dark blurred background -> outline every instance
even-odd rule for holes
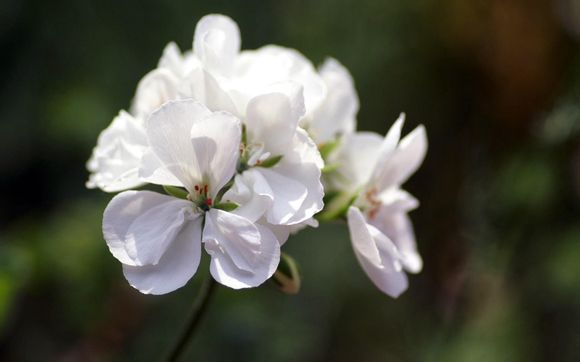
[[[0,344],[0,361],[157,361],[164,356],[180,332],[201,282],[207,273],[207,260],[187,287],[166,296],[143,296],[125,282],[119,262],[108,253],[100,228],[102,212],[111,195],[83,187],[87,176],[85,165],[99,133],[121,109],[128,107],[139,78],[155,66],[165,44],[174,39],[182,49],[190,49],[196,20],[208,13],[225,13],[240,23],[244,49],[274,43],[297,48],[318,65],[327,56],[336,57],[352,71],[361,101],[359,128],[385,133],[400,111],[408,112],[407,132],[420,122],[426,125],[431,146],[424,165],[405,187],[423,203],[412,215],[425,267],[421,274],[411,277],[410,289],[396,301],[382,294],[369,281],[354,259],[345,225],[333,224],[302,232],[284,247],[300,263],[304,287],[298,296],[286,296],[270,286],[239,292],[220,288],[187,355],[193,361],[580,361],[580,58],[580,0],[456,0],[239,1],[55,1],[3,0],[0,4]]]

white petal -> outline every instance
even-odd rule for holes
[[[277,236],[279,240],[286,240],[290,234],[295,234],[308,227],[316,228],[319,226],[319,222],[315,218],[311,218],[296,224],[285,226],[287,225],[273,225],[269,224],[271,229]],[[285,234],[285,238],[280,236],[284,236]]]
[[[165,250],[182,228],[186,220],[194,218],[193,210],[190,202],[172,197],[148,191],[125,191],[115,196],[110,202],[104,212],[103,219],[103,235],[112,254],[122,263],[135,266],[157,264],[165,252]]]
[[[210,193],[213,198],[219,191],[234,175],[240,152],[241,134],[241,125],[239,120],[230,114],[223,112],[215,112],[201,121],[194,124],[191,129],[191,143],[193,147],[201,175],[207,175],[209,178]]]
[[[317,144],[320,144],[331,141],[339,135],[349,134],[353,132],[356,126],[356,114],[359,108],[359,102],[352,77],[346,68],[335,59],[328,58],[320,68],[320,75],[324,80],[328,89],[326,98],[322,104],[314,112],[308,125],[308,130],[315,140]]]
[[[201,223],[202,219],[198,217],[194,220],[190,221],[182,228],[164,254],[156,265],[137,266],[123,265],[123,272],[130,285],[137,289],[141,292],[147,294],[163,294],[171,292],[185,285],[196,272],[200,262],[201,256],[201,235],[202,227]]]
[[[165,48],[161,57],[158,63],[158,68],[164,68],[170,71],[179,78],[184,78],[192,71],[201,67],[201,65],[197,59],[189,52],[182,54],[178,46],[174,42],[170,42]]]
[[[257,172],[251,172],[247,171],[240,175],[236,175],[234,185],[224,195],[222,200],[226,202],[234,202],[241,205],[232,212],[247,219],[252,222],[255,222],[261,218],[270,207],[274,198],[274,194],[267,182],[261,174]]]
[[[380,161],[377,167],[375,182],[379,190],[385,190],[393,186],[400,185],[406,181],[420,166],[426,154],[427,148],[427,138],[424,126],[419,126],[401,140],[394,152],[392,152],[390,157]]]
[[[196,69],[190,73],[189,78],[190,91],[193,98],[202,103],[212,111],[227,111],[239,117],[240,113],[238,110],[224,84],[220,83],[217,79],[204,69]]]
[[[306,113],[308,114],[318,107],[326,95],[326,85],[309,60],[295,50],[272,45],[269,45],[256,50],[241,52],[237,59],[235,71],[237,84],[236,88],[246,93],[249,99],[256,95],[263,93],[263,90],[272,84],[278,82],[292,80],[303,86]]]
[[[400,264],[400,257],[394,244],[383,234],[377,229],[371,225],[367,224],[360,210],[354,207],[350,207],[347,215],[348,219],[349,230],[355,254],[361,266],[374,284],[382,291],[395,299],[408,288],[408,280]]]
[[[145,75],[138,85],[131,109],[132,113],[137,117],[147,118],[152,112],[168,101],[178,99],[179,97],[179,79],[170,70],[163,68],[157,68]]]
[[[184,184],[178,179],[167,169],[165,167],[161,161],[155,154],[151,148],[148,148],[145,152],[141,160],[139,171],[139,177],[144,180],[150,183],[160,185],[167,185],[171,186],[184,187]]]
[[[191,141],[191,132],[194,124],[208,117],[211,113],[203,104],[189,99],[184,100],[170,101],[151,115],[146,123],[146,132],[151,149],[160,161],[162,166],[179,180],[192,193],[194,186],[202,181],[203,175],[200,171],[198,162]],[[149,170],[144,174],[154,174],[156,170]],[[148,181],[154,183],[156,179],[148,179]]]
[[[295,217],[296,213],[301,207],[308,195],[309,190],[302,184],[292,178],[278,172],[278,168],[269,169],[265,168],[257,167],[244,172],[251,173],[256,173],[253,177],[257,178],[261,177],[267,184],[273,195],[273,201],[266,215],[268,222],[275,224],[284,224],[288,225],[297,223],[303,221]]]
[[[289,162],[306,163],[313,163],[317,168],[322,169],[325,165],[321,155],[316,144],[306,131],[299,127],[293,140],[292,148],[292,152],[286,153],[284,158]]]
[[[413,196],[404,190],[397,188],[391,188],[379,194],[378,198],[383,205],[384,208],[388,208],[390,212],[407,212],[417,208],[419,205],[419,201]]]
[[[408,272],[417,273],[421,271],[423,263],[420,254],[418,253],[412,224],[410,219],[405,211],[399,211],[388,205],[383,205],[370,222],[375,226],[390,239],[391,239],[396,246],[401,256],[401,261],[403,266]]]
[[[221,72],[226,74],[230,72],[235,58],[239,52],[241,44],[240,33],[238,26],[231,18],[223,15],[212,14],[205,16],[197,23],[195,31],[193,47],[195,53],[208,69],[212,71]]]
[[[276,212],[269,221],[273,223],[277,223],[289,225],[299,224],[311,218],[316,214],[321,211],[324,206],[323,200],[324,192],[323,186],[320,180],[320,170],[310,162],[299,167],[281,163],[275,170],[279,179],[293,180],[291,183],[301,187],[289,187],[290,183],[283,184],[278,183],[277,188],[286,188],[285,194],[274,191],[274,204],[281,202],[278,200],[287,200],[284,202],[293,202],[294,199],[298,205],[298,200],[302,200],[301,204],[297,207],[293,205],[287,209],[292,210],[296,209],[292,214],[281,219],[274,215],[284,215],[284,212]],[[299,193],[298,190],[306,190],[306,194]],[[268,182],[272,186],[273,180]],[[284,210],[281,206],[280,210]]]
[[[91,173],[86,187],[91,188],[97,187],[107,192],[115,192],[139,186],[144,182],[138,178],[138,170],[141,157],[147,146],[147,142],[141,121],[134,118],[126,112],[122,111],[99,136],[97,145],[94,149],[91,158],[87,163],[87,167]]]
[[[260,225],[254,224],[237,215],[212,208],[206,215],[205,226],[203,236],[206,251],[212,256],[210,271],[213,277],[222,284],[235,289],[251,287],[256,287],[272,276],[278,265],[280,257],[280,246],[274,234],[266,228]]]
[[[324,207],[323,199],[324,195],[324,189],[321,180],[321,169],[324,163],[316,146],[305,131],[300,128],[298,128],[293,139],[292,146],[283,156],[280,162],[270,170],[276,172],[278,175],[297,183],[307,190],[306,196],[299,207],[292,216],[284,220],[283,224],[292,225],[301,223],[311,218]],[[279,193],[274,191],[275,203]],[[268,220],[273,223],[276,223],[274,218]],[[290,191],[289,187],[286,192]]]
[[[303,100],[301,92],[299,90],[292,99],[288,95],[281,93],[273,93],[265,94],[255,97],[248,103],[245,123],[247,127],[248,141],[252,143],[264,145],[264,149],[274,155],[282,155],[291,143],[297,128],[299,119],[303,113]]]
[[[203,240],[207,250],[213,257],[214,252],[219,252],[228,254],[236,268],[251,273],[260,251],[260,236],[259,232],[253,223],[242,217],[217,209],[213,209],[207,213],[203,235]]]
[[[401,132],[405,121],[405,114],[401,113],[399,117],[391,127],[385,136],[377,155],[377,161],[373,168],[372,174],[370,178],[373,185],[379,182],[380,179],[385,177],[383,176],[390,171],[389,166],[392,162],[395,156],[400,139]]]
[[[383,142],[383,138],[378,134],[371,132],[358,132],[344,137],[337,151],[331,155],[328,161],[329,164],[336,164],[338,168],[335,173],[329,176],[329,181],[333,188],[343,191],[353,191],[369,182],[379,155],[379,151]]]
[[[401,113],[399,117],[391,127],[387,133],[385,139],[381,148],[381,156],[385,157],[393,151],[394,151],[396,147],[399,142],[402,128],[405,120],[405,114]]]
[[[181,69],[183,61],[183,57],[181,52],[179,48],[175,42],[171,42],[166,45],[163,51],[162,56],[158,63],[158,68],[165,68],[171,71],[176,75],[181,75]]]
[[[294,229],[296,225],[273,225],[268,223],[264,220],[260,220],[257,224],[259,224],[271,231],[275,236],[281,246],[285,244],[288,239],[290,234]]]
[[[304,116],[305,112],[304,97],[304,89],[302,85],[295,81],[289,80],[287,81],[281,81],[273,83],[264,88],[258,96],[272,94],[282,94],[288,98],[289,107],[288,118],[291,123],[296,124],[299,119]]]

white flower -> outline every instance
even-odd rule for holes
[[[306,222],[322,209],[324,191],[320,179],[323,162],[315,144],[302,129],[298,127],[298,121],[304,113],[304,106],[301,87],[294,83],[277,84],[279,85],[269,93],[254,97],[249,103],[244,117],[246,133],[240,175],[236,176],[234,187],[226,193],[225,198],[246,203],[245,207],[240,209],[248,213],[264,215],[265,220],[272,225],[294,225]]]
[[[112,254],[122,263],[125,276],[132,286],[144,293],[161,294],[170,292],[184,285],[195,273],[200,261],[202,243],[211,257],[210,272],[217,281],[232,288],[256,287],[272,276],[278,264],[280,255],[280,243],[272,231],[237,214],[216,208],[220,191],[234,175],[239,156],[239,147],[241,139],[241,126],[239,120],[227,113],[219,112],[213,113],[200,103],[188,99],[169,102],[153,113],[145,125],[147,140],[151,151],[144,162],[141,171],[143,179],[153,184],[182,186],[190,193],[187,200],[148,191],[126,191],[114,197],[104,212],[103,233]]]
[[[205,16],[198,22],[194,37],[194,52],[204,67],[211,75],[230,96],[238,109],[243,111],[251,99],[263,93],[274,84],[281,82],[292,81],[300,84],[303,88],[305,108],[305,114],[309,114],[319,107],[326,96],[326,85],[310,61],[296,50],[273,45],[268,45],[258,49],[240,51],[241,42],[239,29],[236,23],[228,16],[214,14]]]
[[[347,216],[351,238],[356,256],[365,271],[378,288],[390,296],[397,297],[407,288],[407,279],[404,271],[416,273],[422,269],[422,260],[417,251],[413,229],[407,213],[418,206],[418,201],[399,187],[416,170],[423,161],[427,148],[426,134],[423,126],[418,127],[405,137],[399,141],[404,115],[401,116],[383,139],[377,134],[366,132],[356,133],[344,139],[340,149],[330,158],[339,166],[331,182],[333,186],[347,193],[359,195],[348,211]]]
[[[209,15],[202,18],[197,24],[194,40],[194,52],[205,68],[230,95],[237,108],[243,111],[250,100],[274,84],[281,82],[292,81],[302,85],[304,95],[305,111],[300,121],[300,125],[307,130],[316,142],[320,144],[334,140],[337,136],[353,132],[356,125],[356,116],[359,104],[353,81],[347,69],[336,60],[331,58],[327,59],[318,73],[309,60],[296,50],[274,45],[268,45],[258,49],[240,51],[240,33],[237,25],[231,18],[221,15]]]

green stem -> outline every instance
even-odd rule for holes
[[[189,341],[190,341],[206,311],[210,300],[216,288],[216,282],[209,273],[208,276],[200,288],[200,292],[194,302],[187,326],[182,333],[167,359],[168,362],[174,362],[178,361],[185,351]]]

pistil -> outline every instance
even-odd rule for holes
[[[191,201],[200,209],[204,211],[208,211],[213,205],[213,200],[209,195],[209,184],[200,184],[194,186],[194,194],[189,194],[187,198]]]

